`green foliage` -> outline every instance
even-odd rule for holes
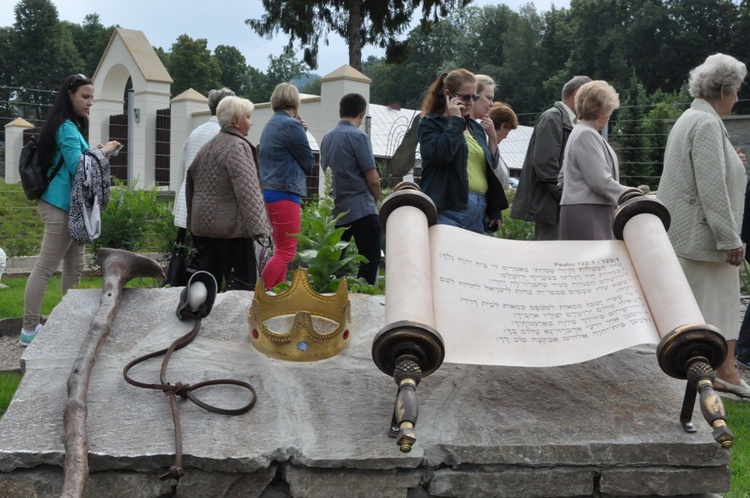
[[[534,240],[534,223],[521,220],[510,217],[510,207],[502,212],[503,223],[495,234],[495,237],[514,240]],[[516,190],[508,188],[505,191],[508,202],[512,208],[512,203],[515,197]]]
[[[655,191],[659,179],[653,176],[653,168],[647,157],[647,138],[645,132],[644,112],[646,100],[646,94],[645,89],[634,73],[625,97],[624,104],[617,113],[616,130],[612,138],[617,141],[619,148],[620,180],[624,185],[633,186],[648,185]]]
[[[158,201],[159,190],[155,187],[149,190],[137,189],[135,184],[127,185],[116,179],[115,184],[112,188],[110,201],[102,213],[102,234],[94,243],[89,245],[91,252],[94,256],[99,248],[106,247],[137,251],[147,247],[149,239],[149,231],[154,223],[160,227],[160,232],[165,239],[158,245],[163,251],[175,237],[175,229],[167,229],[167,219],[171,219],[171,212]]]
[[[37,202],[27,200],[20,184],[11,185],[5,184],[4,180],[0,180],[0,189],[2,193],[0,197],[0,245],[9,257],[18,256],[27,256],[36,254],[40,251],[44,224],[38,213]]]
[[[301,93],[309,94],[314,95],[321,95],[321,82],[320,78],[315,78],[308,83],[302,88],[300,90]]]
[[[341,240],[345,227],[336,228],[336,222],[344,215],[343,213],[335,217],[332,215],[333,203],[329,196],[306,204],[303,214],[303,222],[301,232],[297,237],[299,241],[298,250],[298,255],[303,267],[307,270],[313,288],[318,292],[335,292],[339,284],[339,278],[352,273],[352,265],[367,260],[349,248],[352,243]],[[351,279],[356,283],[361,283],[356,279]]]
[[[172,96],[176,96],[188,89],[192,88],[205,95],[213,88],[221,87],[221,69],[219,63],[207,48],[207,39],[194,40],[185,34],[179,36],[177,40],[172,46],[168,60],[169,64],[167,67],[172,78],[171,92]]]
[[[2,372],[0,375],[0,419],[6,411],[21,381],[22,375],[17,373],[10,373]]]
[[[221,73],[221,86],[229,88],[235,92],[238,96],[248,96],[251,86],[251,82],[245,57],[236,47],[224,45],[218,45],[214,51],[214,56],[219,66]]]
[[[731,460],[729,465],[731,473],[731,487],[730,492],[722,495],[726,498],[747,498],[750,494],[750,404],[746,401],[739,401],[725,397],[723,401],[725,405],[729,427],[735,432],[735,438],[731,451]]]
[[[1,282],[9,287],[2,290],[2,298],[0,301],[0,316],[5,317],[22,317],[23,313],[25,288],[27,280],[27,276],[3,275]],[[62,299],[61,288],[61,274],[55,274],[49,279],[42,303],[41,310],[41,314],[45,316],[50,314],[52,310]],[[101,288],[101,277],[83,276],[77,289]]]
[[[396,38],[410,25],[413,13],[421,11],[423,28],[428,25],[431,18],[444,17],[449,7],[465,5],[471,0],[415,0],[408,2],[397,0],[382,0],[378,2],[354,2],[348,3],[329,0],[316,1],[302,0],[262,0],[265,13],[261,19],[249,19],[245,21],[258,35],[269,38],[281,31],[288,40],[287,50],[292,50],[298,40],[304,51],[304,61],[314,70],[317,66],[317,56],[320,43],[328,44],[328,34],[333,33],[347,40],[349,48],[349,64],[356,69],[360,70],[362,66],[361,55],[363,45],[375,45],[393,52],[398,52],[401,44]]]

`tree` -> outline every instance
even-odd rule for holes
[[[218,45],[214,51],[214,57],[218,63],[221,73],[221,86],[232,89],[238,96],[247,96],[250,88],[250,78],[248,72],[248,68],[245,57],[242,54],[236,47],[224,45]]]
[[[288,49],[292,49],[297,40],[304,49],[304,61],[313,69],[317,69],[317,55],[320,42],[327,43],[329,33],[335,33],[349,43],[349,64],[359,71],[362,67],[362,46],[375,45],[387,49],[392,57],[397,57],[403,48],[403,43],[396,39],[408,26],[415,11],[421,6],[423,28],[428,29],[431,21],[445,16],[457,7],[466,5],[472,0],[387,0],[363,2],[355,0],[261,0],[266,13],[259,19],[249,19],[245,21],[258,35],[270,38],[280,31],[289,37]]]
[[[67,75],[84,71],[84,64],[75,47],[69,30],[60,23],[57,10],[50,0],[21,0],[14,8],[16,19],[11,37],[11,53],[9,59],[10,63],[4,71],[9,71],[12,86],[21,88],[16,95],[21,100],[38,105],[25,107],[24,117],[34,120],[40,120],[46,117],[47,111],[46,106],[50,104],[56,92],[42,90],[57,89]]]
[[[82,24],[80,25],[68,22],[62,22],[71,33],[73,42],[84,63],[84,69],[83,73],[91,77],[95,72],[114,31],[118,26],[105,27],[101,24],[99,15],[94,13],[86,15]]]
[[[207,47],[207,39],[198,39],[194,40],[184,33],[178,37],[177,41],[173,45],[168,60],[168,69],[173,81],[171,89],[173,97],[191,88],[205,95],[212,89],[221,86],[221,69],[217,60],[211,54]]]
[[[633,72],[623,105],[617,112],[617,132],[614,138],[619,146],[620,182],[626,185],[635,186],[646,184],[655,187],[652,176],[653,172],[648,160],[644,120],[646,101],[646,90]]]

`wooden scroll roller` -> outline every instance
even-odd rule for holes
[[[685,432],[696,432],[691,420],[697,393],[700,393],[700,405],[703,416],[713,429],[713,437],[725,449],[731,448],[734,437],[726,422],[726,412],[721,399],[713,389],[714,371],[726,359],[727,349],[726,341],[717,329],[705,322],[667,235],[670,222],[669,212],[664,205],[655,198],[646,196],[638,189],[630,188],[621,195],[613,223],[615,238],[626,241],[632,261],[662,338],[657,348],[657,356],[661,369],[672,378],[688,379],[680,419]]]
[[[657,344],[657,357],[662,371],[675,378],[688,380],[681,417],[684,430],[695,432],[691,417],[698,392],[703,414],[714,430],[714,439],[727,449],[734,438],[727,426],[724,406],[712,387],[714,371],[726,358],[726,342],[715,327],[706,324],[667,235],[669,212],[657,199],[645,196],[637,189],[627,189],[622,196],[612,224],[617,241],[524,241],[499,239],[436,223],[436,209],[431,200],[412,183],[404,183],[382,204],[380,220],[386,234],[387,277],[385,327],[376,335],[372,351],[374,361],[383,372],[394,377],[399,387],[391,431],[403,452],[408,452],[416,439],[414,431],[417,415],[416,385],[443,363],[544,367],[580,363],[640,344]]]
[[[404,453],[409,452],[416,440],[415,427],[418,415],[418,404],[416,388],[422,378],[427,376],[439,368],[443,361],[445,350],[442,338],[435,328],[432,298],[429,291],[431,287],[429,279],[430,271],[429,249],[428,228],[437,221],[437,210],[431,199],[420,191],[416,184],[404,182],[396,186],[396,191],[386,199],[380,211],[380,221],[383,232],[387,234],[388,226],[410,227],[402,234],[387,240],[386,254],[399,255],[388,260],[386,267],[386,280],[395,282],[397,278],[410,282],[409,286],[389,286],[386,291],[385,327],[377,334],[373,342],[372,351],[373,360],[381,371],[394,377],[398,390],[389,435],[397,438],[397,444]]]

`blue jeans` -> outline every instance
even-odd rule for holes
[[[738,339],[736,343],[735,358],[740,362],[747,365],[750,364],[750,309],[748,309],[745,314],[740,330]]]
[[[469,192],[468,199],[468,204],[466,208],[461,210],[443,210],[438,213],[437,223],[449,225],[473,231],[481,234],[485,233],[484,221],[487,204],[484,194],[473,192]]]

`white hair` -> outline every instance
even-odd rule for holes
[[[739,89],[747,73],[746,65],[733,57],[725,54],[718,53],[710,56],[702,64],[691,70],[689,78],[689,93],[692,98],[706,98],[711,99],[720,97],[723,86],[728,86],[734,89]]]
[[[227,96],[220,101],[217,108],[217,120],[222,128],[232,128],[234,118],[240,118],[252,112],[254,108],[254,104],[250,100],[234,96]]]

